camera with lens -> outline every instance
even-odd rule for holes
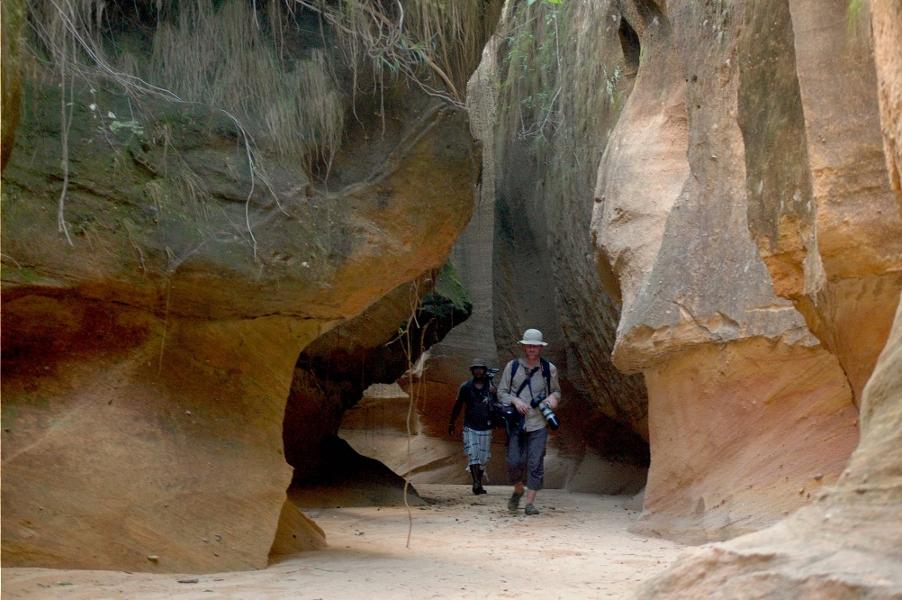
[[[560,422],[556,414],[550,406],[545,401],[547,394],[543,393],[532,399],[531,406],[539,410],[552,430],[556,430],[560,427]]]

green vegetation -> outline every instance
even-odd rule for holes
[[[160,23],[153,37],[151,59],[147,67],[134,74],[140,76],[178,94],[182,99],[223,109],[237,117],[245,127],[259,133],[258,140],[283,157],[302,157],[310,171],[313,158],[329,164],[340,144],[344,111],[340,93],[320,49],[309,50],[306,57],[292,59],[281,56],[273,33],[258,25],[253,7],[242,0],[225,0],[216,9],[210,0],[196,0],[181,4],[177,17]],[[270,10],[279,10],[278,4],[270,4]],[[137,56],[133,63],[141,64]]]
[[[847,36],[849,40],[857,40],[867,35],[866,28],[868,25],[868,20],[867,16],[868,8],[867,0],[849,0],[846,12],[846,16]]]
[[[444,298],[456,310],[467,314],[471,312],[472,306],[464,285],[453,266],[449,261],[441,267],[436,278],[434,289],[421,300],[421,304],[425,305],[431,302],[436,303],[440,302],[440,298]]]
[[[93,89],[113,84],[140,109],[142,98],[154,97],[180,104],[199,105],[229,114],[248,143],[283,158],[299,158],[309,171],[314,160],[328,164],[340,144],[344,112],[340,91],[320,49],[309,49],[290,57],[284,48],[289,6],[282,2],[270,2],[264,12],[241,0],[191,0],[180,2],[158,3],[153,13],[145,3],[135,5],[136,16],[127,11],[117,12],[99,0],[60,3],[56,0],[39,0],[29,5],[29,20],[34,25],[29,43],[33,59],[31,75],[48,83],[64,82],[73,90],[76,82],[87,83]],[[137,114],[130,128],[144,127]]]
[[[562,55],[561,50],[566,41],[567,5],[563,0],[531,0],[516,7],[511,22],[513,26],[506,32],[502,52],[502,90],[506,105],[517,108],[509,115],[516,121],[510,125],[520,138],[538,137],[543,138],[557,127],[559,119],[559,105],[561,90]]]
[[[65,211],[70,188],[70,140],[99,132],[114,166],[133,159],[152,176],[141,194],[161,216],[165,205],[179,206],[202,221],[207,213],[208,185],[179,154],[180,150],[205,141],[219,144],[234,138],[237,161],[226,166],[236,181],[249,181],[244,210],[246,233],[256,255],[250,205],[262,190],[282,210],[272,182],[273,165],[300,171],[301,180],[326,181],[344,138],[347,114],[356,114],[359,94],[369,94],[365,106],[385,118],[383,99],[387,88],[401,89],[408,83],[462,108],[467,80],[475,68],[501,0],[265,0],[137,0],[111,3],[104,0],[35,0],[27,5],[23,64],[26,82],[42,104],[57,102],[58,132],[51,133],[60,147],[62,169],[57,212],[59,230],[72,244],[72,232]]]

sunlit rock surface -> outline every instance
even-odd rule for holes
[[[671,2],[661,7],[639,2],[622,16],[635,31],[642,50],[636,80],[600,163],[592,225],[602,271],[615,275],[624,304],[613,355],[620,369],[645,373],[649,394],[649,422],[652,456],[642,529],[693,541],[730,536],[767,525],[810,500],[811,488],[836,478],[857,440],[856,402],[888,333],[901,282],[902,226],[883,167],[875,82],[867,26],[847,26],[845,5],[778,1],[727,5]]]
[[[770,528],[723,543],[707,545],[688,552],[662,575],[647,583],[638,596],[647,598],[840,597],[899,598],[902,594],[902,448],[902,305],[898,305],[890,336],[862,393],[860,404],[860,442],[838,482],[816,494],[816,502],[803,508]],[[896,210],[902,210],[902,194],[897,167],[902,161],[897,133],[902,123],[902,72],[900,60],[902,8],[892,2],[870,2],[880,106],[880,125],[883,132],[888,181],[897,194]],[[823,330],[840,327],[842,323],[826,320]],[[892,223],[889,209],[882,214]],[[874,215],[862,208],[865,217]],[[874,301],[865,294],[864,301]]]

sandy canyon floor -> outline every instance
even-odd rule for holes
[[[543,514],[527,517],[522,510],[513,515],[505,509],[510,487],[489,486],[489,493],[475,498],[465,486],[423,485],[417,487],[431,505],[412,508],[413,526],[410,548],[406,548],[408,516],[405,508],[337,508],[306,511],[326,531],[329,549],[294,556],[263,570],[199,575],[185,575],[16,568],[2,570],[2,598],[56,598],[79,599],[124,598],[158,599],[167,598],[303,599],[452,598],[510,598],[530,596],[538,598],[627,598],[641,582],[659,572],[674,560],[681,547],[668,541],[631,534],[626,529],[639,515],[623,505],[629,499],[551,490],[541,491],[537,503]]]

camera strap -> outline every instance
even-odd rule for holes
[[[534,396],[533,391],[531,385],[531,381],[532,377],[535,373],[539,371],[540,367],[535,367],[526,373],[526,378],[521,384],[515,394],[518,398],[524,388],[528,387],[531,395],[531,400]]]
[[[546,395],[551,395],[551,389],[550,363],[543,358],[540,358],[540,366],[535,367],[528,372],[525,380],[520,386],[515,394],[518,398],[524,388],[528,386],[532,397],[533,393],[531,385],[532,376],[541,368],[546,386]],[[511,383],[512,383],[520,365],[520,361],[516,359],[512,361],[511,374]]]

